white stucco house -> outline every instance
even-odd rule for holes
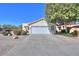
[[[26,31],[27,29],[29,32],[29,34],[50,34],[50,33],[47,22],[46,21],[42,19],[43,20],[39,20],[29,23],[23,23],[22,26],[22,30]]]

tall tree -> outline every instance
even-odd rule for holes
[[[51,4],[47,4],[46,7],[46,18],[49,23],[52,22],[50,23],[54,22],[55,24],[56,20],[61,21],[61,20],[67,23],[71,21],[75,21],[76,19],[79,20],[79,4],[75,3],[49,3]]]

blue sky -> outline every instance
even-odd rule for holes
[[[20,25],[25,22],[31,22],[39,19],[44,17],[45,13],[44,7],[45,9],[45,4],[41,3],[24,3],[26,4],[22,3],[16,4],[15,3],[11,4],[12,3],[9,3],[5,4],[0,4],[0,24],[7,24]]]

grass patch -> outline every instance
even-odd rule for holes
[[[69,33],[63,33],[64,36],[69,37],[73,37],[73,35]]]

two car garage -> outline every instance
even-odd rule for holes
[[[46,26],[32,26],[31,29],[31,33],[34,34],[49,34],[50,33],[48,27]]]
[[[23,30],[28,30],[28,34],[50,34],[49,27],[48,26],[48,22],[47,24],[46,20],[42,19],[40,20],[38,20],[34,22],[30,23],[24,23],[22,27],[23,27]]]

